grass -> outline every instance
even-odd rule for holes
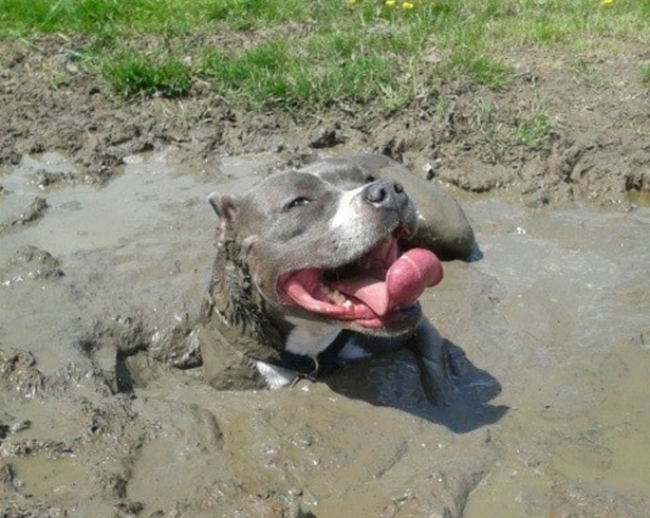
[[[0,0],[0,38],[28,38],[52,33],[84,38],[87,68],[101,76],[115,94],[127,98],[138,95],[184,96],[195,79],[209,80],[216,92],[235,105],[284,109],[310,109],[341,102],[360,106],[374,101],[395,109],[407,104],[424,90],[453,81],[497,91],[507,90],[514,81],[511,67],[497,57],[524,47],[553,47],[575,52],[599,48],[616,40],[650,42],[650,0],[614,0],[608,4],[593,0],[412,0],[412,9],[403,9],[401,0],[391,7],[379,0],[284,0],[280,2],[253,0]],[[543,125],[535,121],[522,123],[522,134],[536,134]],[[641,80],[647,83],[650,72],[646,63],[641,68]],[[433,63],[426,59],[433,53],[441,58]]]
[[[501,103],[481,97],[476,97],[464,110],[461,118],[455,122],[456,138],[450,142],[443,144],[443,148],[452,154],[456,154],[460,148],[464,150],[472,150],[484,163],[495,164],[503,160],[507,161],[515,155],[518,148],[538,149],[542,147],[549,132],[552,128],[552,120],[543,108],[539,99],[535,98],[526,109],[512,106],[507,103]]]
[[[486,86],[495,91],[507,89],[512,79],[512,71],[510,67],[495,59],[489,56],[481,55],[476,55],[467,52],[451,55],[450,62],[451,67],[461,71],[467,75],[477,84]]]
[[[200,73],[212,79],[217,90],[249,107],[289,106],[293,107],[325,105],[336,100],[360,103],[367,102],[381,94],[383,88],[387,88],[392,82],[391,66],[386,60],[375,54],[350,56],[350,51],[336,46],[328,47],[317,46],[310,52],[298,47],[292,39],[281,38],[274,39],[239,53],[230,53],[211,50],[202,55]],[[324,59],[319,55],[322,48],[327,48],[331,59]]]
[[[650,86],[650,62],[646,62],[642,64],[641,63],[640,70],[641,80],[645,85]]]
[[[115,93],[124,97],[128,97],[140,94],[146,95],[157,94],[170,98],[179,97],[187,93],[191,85],[191,76],[189,67],[175,57],[157,56],[147,56],[131,51],[124,51],[112,55],[101,62],[101,73],[107,80]]]

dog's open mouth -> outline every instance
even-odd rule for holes
[[[416,248],[399,255],[397,240],[391,236],[381,242],[372,250],[351,263],[332,269],[305,269],[289,273],[279,278],[278,291],[285,300],[295,304],[307,311],[329,318],[350,321],[368,322],[368,325],[378,325],[413,306],[426,287],[434,286],[442,280],[443,272],[439,259],[427,249]]]

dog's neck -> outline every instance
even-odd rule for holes
[[[351,333],[333,325],[283,315],[269,305],[253,282],[247,265],[241,258],[241,250],[235,239],[223,239],[218,242],[213,274],[207,298],[201,315],[203,339],[211,343],[220,343],[219,349],[209,348],[210,353],[218,353],[219,357],[211,360],[212,381],[223,387],[238,387],[235,375],[256,378],[255,372],[261,374],[266,384],[272,387],[278,371],[286,372],[285,378],[291,379],[299,373],[307,376],[331,372],[335,367],[338,354],[350,340]]]
[[[275,313],[254,285],[246,263],[241,260],[241,248],[235,240],[228,236],[218,242],[207,306],[204,310],[204,317],[210,320],[212,325],[218,326],[220,332],[229,345],[236,345],[245,351],[245,355],[256,360],[274,362],[279,361],[279,355],[284,349],[294,325]]]

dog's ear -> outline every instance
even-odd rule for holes
[[[232,230],[233,222],[240,207],[241,199],[233,196],[223,195],[213,192],[208,196],[208,200],[220,220],[218,231],[219,239],[222,239],[231,228]]]

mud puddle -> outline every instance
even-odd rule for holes
[[[0,177],[0,397],[0,507],[6,516],[111,516],[392,517],[649,516],[650,458],[646,445],[650,419],[650,397],[646,391],[650,362],[650,247],[646,244],[650,211],[596,212],[586,208],[536,211],[481,197],[464,205],[475,223],[484,256],[480,262],[447,264],[444,283],[423,296],[424,310],[449,341],[459,367],[453,405],[447,409],[431,408],[418,393],[416,367],[406,352],[350,368],[335,379],[276,392],[217,393],[201,384],[193,325],[210,272],[215,218],[205,198],[213,189],[241,192],[266,170],[275,157],[223,158],[220,169],[203,176],[176,175],[168,153],[129,158],[122,174],[103,188],[61,182],[43,189],[32,180],[39,170],[68,174],[72,167],[56,155],[24,159],[20,167]],[[28,222],[20,218],[36,197],[45,199],[48,206]]]
[[[161,153],[150,157],[140,156],[127,157],[123,173],[105,187],[84,185],[66,186],[65,176],[75,169],[57,154],[46,154],[38,160],[27,156],[21,165],[10,174],[0,178],[5,191],[2,214],[5,221],[5,234],[12,234],[11,216],[22,213],[33,197],[44,197],[47,201],[47,218],[35,225],[5,237],[9,244],[2,248],[7,251],[18,243],[37,244],[54,255],[70,254],[80,250],[114,247],[135,236],[140,228],[149,228],[174,221],[174,211],[184,204],[205,203],[206,182],[198,182],[191,176],[174,175],[166,159],[168,153]],[[225,159],[223,166],[233,178],[225,187],[235,192],[250,186],[256,178],[252,171],[253,166],[242,158]],[[59,182],[47,187],[38,182],[44,173],[58,174]],[[215,177],[223,181],[223,176],[216,172]]]

